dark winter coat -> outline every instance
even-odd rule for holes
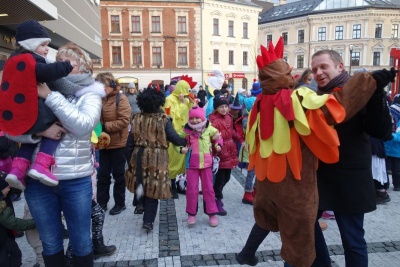
[[[238,165],[238,154],[237,147],[234,140],[243,144],[244,140],[244,136],[235,131],[233,118],[231,114],[222,115],[215,111],[210,115],[209,120],[213,127],[217,128],[220,132],[223,140],[223,146],[222,150],[217,154],[220,159],[219,168],[222,169],[231,169]]]
[[[339,162],[334,164],[326,164],[319,160],[319,166],[317,171],[319,198],[319,210],[331,210],[339,212],[356,213],[363,213],[370,212],[376,209],[375,191],[371,168],[371,148],[368,135],[364,130],[363,126],[365,110],[361,110],[351,119],[341,124],[335,126],[340,140],[339,153]]]
[[[203,89],[204,90],[199,90],[197,94],[197,98],[199,98],[201,102],[205,103],[206,101],[207,92]]]

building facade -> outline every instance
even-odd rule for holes
[[[362,0],[325,0],[321,1],[305,0],[276,6],[261,15],[259,22],[259,43],[265,46],[271,40],[275,43],[281,35],[285,44],[284,56],[288,63],[294,67],[293,73],[300,73],[311,66],[311,55],[321,49],[333,49],[340,53],[344,61],[345,68],[351,74],[360,67],[372,70],[387,68],[393,64],[390,55],[391,48],[399,48],[399,29],[400,19],[398,15],[400,10],[400,1],[376,0],[372,1]]]
[[[0,60],[6,60],[15,49],[15,31],[20,23],[30,19],[37,20],[47,29],[51,39],[50,47],[53,48],[50,56],[54,56],[57,48],[71,40],[72,41],[87,51],[93,59],[102,57],[100,22],[100,0],[67,1],[49,0],[1,0],[0,15]]]
[[[175,77],[187,74],[201,85],[216,67],[225,72],[226,82],[230,83],[233,88],[250,87],[256,74],[255,56],[257,48],[257,31],[258,15],[261,10],[259,6],[248,0],[225,1],[221,0],[199,0],[195,1],[181,0],[163,1],[143,0],[141,1],[101,1],[103,58],[101,64],[96,66],[96,72],[109,71],[113,73],[123,85],[132,82],[136,83],[138,88],[146,87],[150,83],[166,85]]]

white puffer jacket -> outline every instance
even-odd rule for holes
[[[52,92],[46,99],[45,104],[51,109],[62,125],[66,129],[68,133],[63,136],[57,148],[54,156],[56,164],[52,167],[52,173],[60,180],[68,180],[90,176],[93,172],[93,161],[90,146],[91,146],[90,139],[92,131],[99,121],[101,112],[102,105],[101,98],[105,96],[104,85],[97,82],[87,87],[76,93],[79,97],[70,96],[67,100],[60,92]],[[16,137],[11,137],[14,141],[25,143],[36,143],[41,139],[33,139],[31,135],[23,135]],[[36,157],[37,147],[33,159]]]

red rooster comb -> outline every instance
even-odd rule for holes
[[[275,46],[275,48],[271,40],[268,46],[268,49],[261,45],[260,47],[261,53],[262,54],[257,56],[257,64],[259,69],[263,69],[262,68],[276,60],[276,59],[283,58],[283,56],[284,46],[282,37],[280,37],[280,38]]]
[[[190,78],[188,75],[182,75],[180,80],[182,80],[186,81],[189,85],[192,90],[195,86],[196,86],[197,82],[194,82],[191,76]]]

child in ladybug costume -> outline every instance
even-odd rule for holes
[[[36,21],[30,20],[19,25],[16,32],[17,49],[6,62],[1,84],[0,96],[2,100],[0,103],[0,129],[10,136],[17,136],[23,134],[37,134],[44,131],[54,123],[57,119],[50,109],[45,105],[43,100],[38,100],[37,89],[37,83],[48,83],[67,76],[73,69],[77,65],[75,61],[47,63],[46,58],[49,50],[48,45],[51,40],[45,28]],[[42,183],[52,186],[56,186],[58,182],[57,178],[51,173],[50,168],[54,163],[53,155],[58,145],[62,134],[61,132],[53,138],[55,139],[42,138],[39,151],[28,173],[29,176],[35,179],[39,179]],[[22,144],[19,150],[17,157],[13,158],[12,168],[5,180],[13,187],[24,190],[26,185],[24,179],[31,162],[31,158],[36,147],[36,144]]]

